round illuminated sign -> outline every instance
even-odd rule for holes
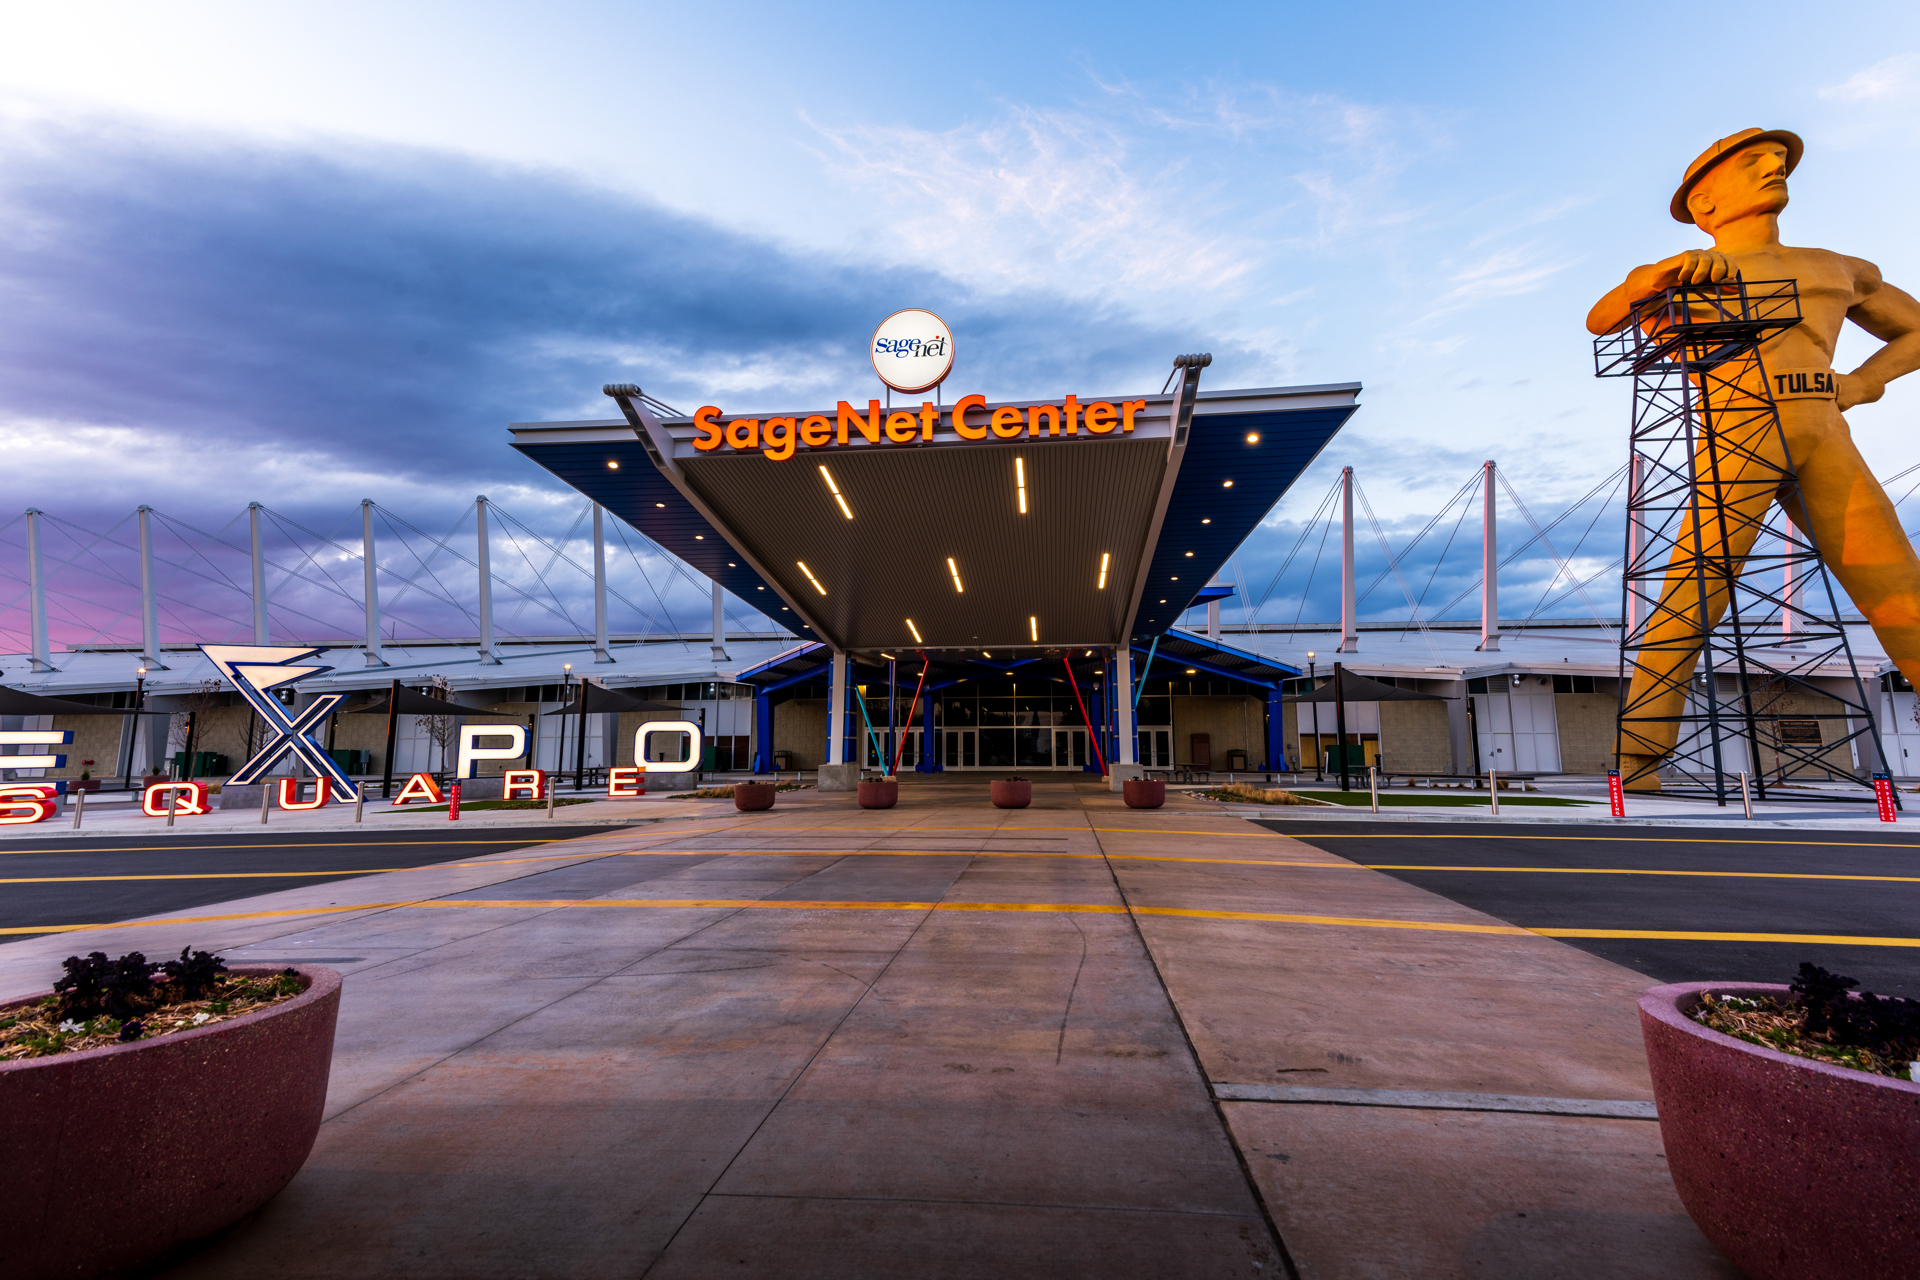
[[[950,330],[938,316],[923,309],[906,309],[887,317],[875,331],[870,350],[871,359],[876,372],[884,383],[895,390],[908,393],[919,393],[934,387],[946,378],[953,365],[953,342]]]

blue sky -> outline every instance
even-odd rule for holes
[[[83,527],[112,523],[141,501],[217,527],[251,498],[330,528],[366,496],[431,525],[485,492],[559,537],[576,504],[505,446],[506,421],[606,414],[601,382],[634,380],[670,403],[748,409],[866,395],[865,333],[893,308],[929,305],[953,323],[965,388],[998,397],[1158,387],[1174,352],[1212,350],[1211,386],[1361,380],[1365,408],[1240,556],[1248,577],[1263,587],[1340,464],[1353,464],[1392,538],[1417,530],[1488,456],[1544,520],[1623,462],[1626,387],[1593,379],[1583,314],[1630,267],[1705,241],[1664,212],[1679,171],[1709,140],[1748,125],[1796,128],[1807,140],[1786,238],[1855,253],[1920,292],[1910,212],[1920,191],[1920,14],[1910,5],[1744,6],[1736,25],[1677,24],[1671,6],[1221,6],[1177,12],[1129,5],[779,6],[774,5],[0,4],[0,429],[9,444],[11,495]],[[1851,417],[1864,452],[1883,475],[1920,461],[1912,424],[1920,390],[1903,384]],[[1554,570],[1540,557],[1515,566],[1502,598],[1527,600]],[[1582,561],[1595,570],[1615,553],[1617,522],[1601,521]],[[1471,581],[1473,549],[1458,545],[1434,590]],[[1323,573],[1304,614],[1325,616],[1333,600]],[[1390,587],[1368,611],[1405,614]],[[1845,368],[1868,350],[1858,336],[1841,348]]]

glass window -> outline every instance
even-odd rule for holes
[[[981,767],[1002,768],[1016,767],[1017,757],[1015,736],[1017,731],[1011,727],[1003,728],[983,728],[978,731]]]

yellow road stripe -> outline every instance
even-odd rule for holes
[[[1878,937],[1874,936],[1765,933],[1708,932],[1543,928],[1530,931],[1544,937],[1555,938],[1607,938],[1698,941],[1723,941],[1897,947],[1920,947],[1920,938]]]
[[[1613,875],[1696,877],[1717,878],[1767,878],[1801,880],[1871,881],[1920,883],[1920,877],[1837,874],[1651,869],[1612,869],[1590,868],[1468,866],[1398,864],[1359,864],[1370,870],[1401,870]]]
[[[181,851],[234,851],[251,852],[261,850],[306,848],[360,848],[383,847],[456,846],[488,844],[527,847],[589,837],[555,837],[521,840],[460,840],[306,842],[261,844],[186,845],[173,844],[109,847],[74,848],[70,845],[50,848],[0,849],[3,854],[62,853],[90,854],[114,852],[136,852],[151,853]]]
[[[1101,860],[1100,853],[837,850],[794,851],[784,850],[631,850],[579,853],[472,863],[423,864],[417,867],[290,871],[263,871],[0,878],[0,884],[120,882],[371,876],[414,871],[442,871],[456,869],[480,869],[554,861],[580,861],[616,857],[906,857],[1033,858]],[[1123,860],[1229,865],[1358,869],[1358,864],[1347,862],[1292,862],[1257,859],[1218,859],[1149,855],[1112,855]]]
[[[411,908],[535,910],[598,908],[765,910],[809,910],[1127,914],[1128,908],[1120,904],[996,903],[893,901],[880,902],[741,899],[634,899],[482,900],[441,899],[334,905],[285,910],[169,918],[140,921],[0,928],[0,935],[67,933],[98,929],[123,929],[296,917]],[[1136,907],[1134,915],[1175,918],[1402,930],[1479,935],[1752,942],[1899,947],[1920,947],[1920,938],[1770,933],[1539,928],[1531,929],[1512,926],[1160,907]]]
[[[1343,832],[1302,832],[1293,836],[1298,839],[1441,839],[1570,841],[1575,842],[1715,844],[1748,844],[1802,847],[1849,847],[1895,849],[1920,849],[1920,844],[1884,842],[1857,842],[1731,838],[1590,836],[1511,834],[1434,833],[1408,833],[1374,834]]]

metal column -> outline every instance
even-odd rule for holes
[[[1355,582],[1353,498],[1353,467],[1345,467],[1342,472],[1341,480],[1343,512],[1342,539],[1342,638],[1338,652],[1358,652]]]
[[[476,498],[479,598],[479,662],[484,665],[499,665],[499,660],[493,651],[493,621],[491,601],[490,554],[487,520],[487,498],[483,495]]]
[[[363,499],[362,506],[363,528],[363,585],[365,624],[365,661],[368,666],[388,666],[381,652],[379,603],[377,581],[377,566],[373,518],[374,502],[370,499]]]
[[[148,667],[155,670],[168,670],[160,656],[160,645],[158,631],[156,589],[154,580],[150,523],[151,507],[142,504],[137,510],[138,535],[139,539],[143,638],[143,660]]]
[[[717,664],[731,660],[725,649],[724,616],[723,609],[724,590],[717,580],[712,583],[712,621],[711,660]]]
[[[43,569],[39,537],[38,522],[41,511],[30,507],[25,513],[29,563],[30,593],[31,671],[38,673],[57,671],[50,661],[50,644]]]
[[[1495,461],[1489,460],[1483,464],[1483,563],[1481,644],[1476,649],[1487,652],[1499,651],[1500,646],[1497,577],[1498,570],[1496,480]]]
[[[603,510],[596,502],[593,508],[594,601],[595,634],[594,647],[596,663],[611,663],[615,661],[610,652],[609,644]]]
[[[830,678],[828,724],[827,765],[845,764],[846,714],[848,695],[848,659],[846,654],[830,650]]]
[[[1138,764],[1138,746],[1134,723],[1134,706],[1131,649],[1129,645],[1123,645],[1116,649],[1113,680],[1116,697],[1116,712],[1114,728],[1117,738],[1115,753],[1117,763]]]
[[[254,502],[248,504],[253,615],[253,642],[257,647],[270,644],[264,558],[261,539],[260,518],[261,504]]]

